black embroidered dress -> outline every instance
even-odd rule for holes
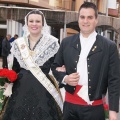
[[[16,44],[14,44],[14,48],[13,46],[15,56],[16,58],[18,57],[17,61],[18,61],[21,67],[22,66],[24,66],[20,68],[20,71],[18,75],[18,78],[14,83],[12,90],[13,93],[9,99],[8,103],[7,108],[3,117],[3,120],[62,120],[61,116],[61,112],[58,110],[60,110],[57,104],[54,99],[50,94],[41,84],[34,76],[29,70],[26,70],[23,62],[21,58],[16,55],[20,55],[18,48]],[[52,61],[53,63],[53,58],[51,57],[41,66],[40,67],[44,74],[51,80],[48,74],[51,66]],[[12,68],[18,70],[18,67],[16,69],[16,65],[18,66],[15,58],[14,64]],[[39,59],[41,59],[40,56]],[[36,62],[37,64],[37,61]]]

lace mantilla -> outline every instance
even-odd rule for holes
[[[59,48],[58,39],[54,37],[49,34],[45,35],[44,33],[43,36],[36,46],[34,50],[35,51],[32,51],[30,50],[31,55],[35,63],[39,66],[41,66],[48,60],[56,54]],[[27,69],[27,67],[23,60],[20,52],[16,42],[18,40],[25,39],[28,46],[29,46],[28,39],[27,37],[23,38],[25,37],[20,37],[22,38],[19,38],[15,41],[14,41],[12,45],[11,52],[12,53],[14,57],[16,57],[17,60],[22,68]]]
[[[44,19],[44,24],[41,31],[42,34],[50,34],[50,30],[48,24],[47,26],[46,20],[43,13],[38,9],[37,9],[33,10],[34,11],[38,11],[43,15]],[[25,24],[24,24],[23,29],[24,33],[23,31],[23,36],[25,37],[29,36],[30,33],[28,29],[27,22],[27,18],[28,16],[32,11],[31,11],[26,15],[24,21],[25,19]]]

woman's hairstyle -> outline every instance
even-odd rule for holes
[[[28,23],[28,19],[29,15],[33,14],[37,14],[42,16],[42,26],[44,26],[44,17],[43,13],[39,10],[35,9],[36,10],[33,10],[26,15],[26,19]]]
[[[50,34],[50,30],[46,22],[46,20],[43,13],[38,9],[35,9],[31,11],[25,16],[25,23],[23,27],[23,37],[27,37],[30,33],[28,29],[28,23],[27,25],[28,21],[28,18],[30,14],[37,14],[42,16],[42,27],[43,25],[41,32],[43,34]]]
[[[95,17],[97,18],[98,16],[98,10],[95,4],[91,2],[85,2],[80,6],[79,10],[79,14],[80,14],[80,10],[83,8],[92,8],[93,9],[95,13]]]

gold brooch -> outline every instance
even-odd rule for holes
[[[95,50],[97,47],[98,46],[94,46],[92,50],[92,51],[96,51]]]
[[[29,50],[30,55],[33,56],[35,53],[35,51],[33,51]]]

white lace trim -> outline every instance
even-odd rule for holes
[[[58,39],[48,34],[47,35],[43,34],[43,36],[36,46],[33,52],[32,57],[35,63],[39,66],[41,66],[48,60],[56,54],[59,48]],[[13,42],[11,50],[11,52],[17,60],[22,68],[27,69],[26,65],[23,60],[21,56],[21,54],[17,45],[16,42],[18,40],[24,39],[24,37],[20,37],[22,38],[19,38]],[[26,38],[27,46],[28,44],[28,38]]]

